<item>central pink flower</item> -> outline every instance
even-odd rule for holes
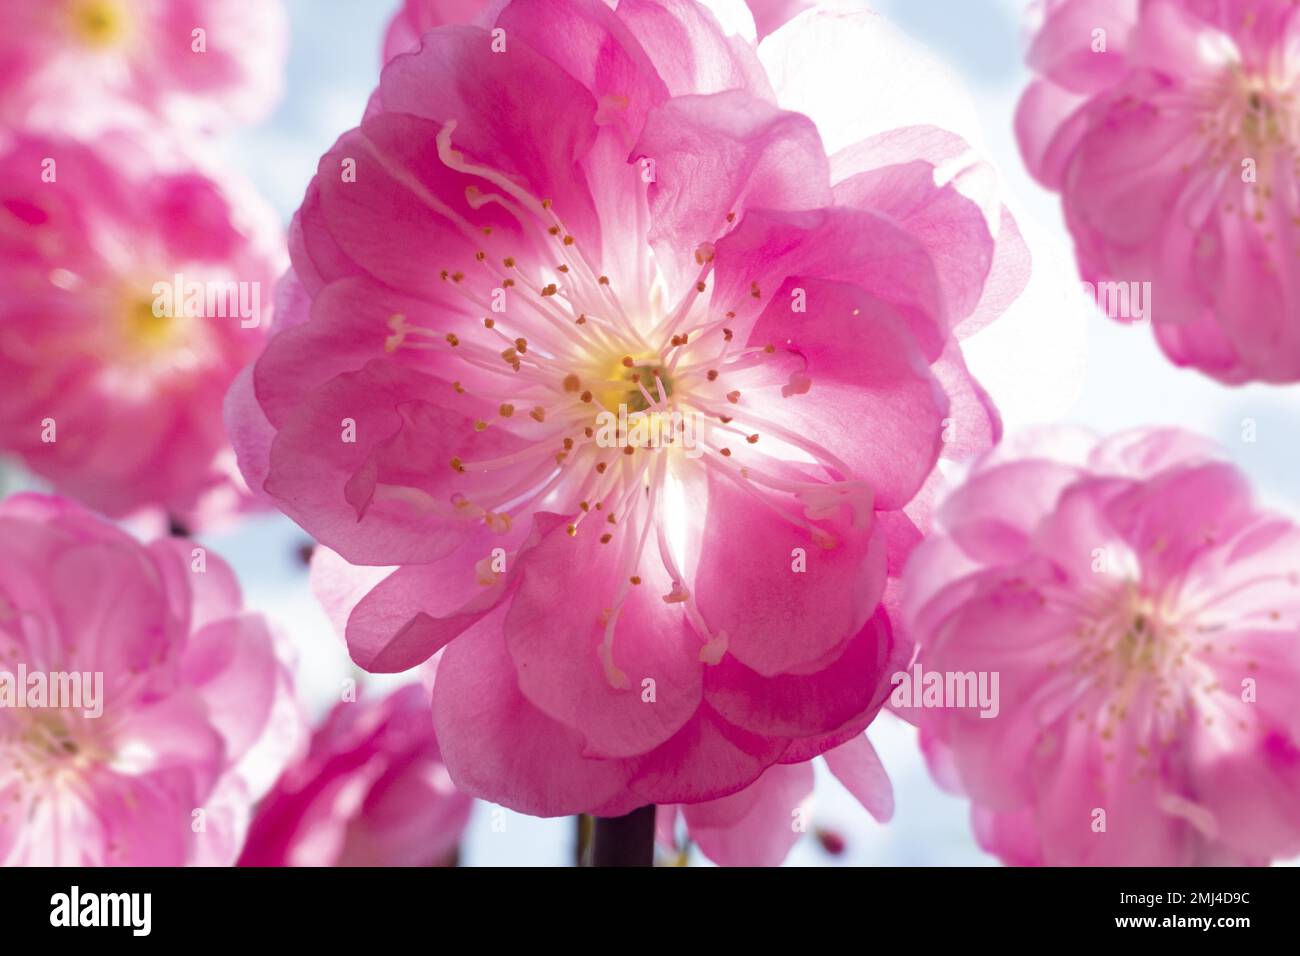
[[[388,66],[361,127],[346,134],[323,159],[297,218],[292,243],[296,278],[279,332],[230,406],[247,475],[293,517],[350,563],[396,566],[351,612],[346,633],[354,660],[372,671],[404,671],[446,647],[434,692],[435,721],[451,775],[465,791],[541,815],[706,800],[738,790],[775,762],[804,760],[856,735],[880,707],[898,648],[880,600],[917,531],[901,510],[918,494],[955,431],[954,454],[995,436],[998,422],[964,367],[952,333],[997,315],[1024,276],[1013,224],[962,192],[975,177],[959,140],[934,129],[910,129],[874,137],[827,158],[813,120],[781,109],[751,45],[723,33],[706,9],[688,1],[515,0],[487,27],[441,27]],[[802,18],[782,29],[833,31],[837,18]]]

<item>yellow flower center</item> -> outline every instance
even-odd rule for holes
[[[176,318],[155,309],[155,298],[129,294],[123,306],[123,337],[130,351],[141,354],[153,355],[172,347],[179,337],[180,329]]]
[[[647,410],[654,404],[664,402],[673,392],[667,370],[656,355],[638,359],[626,355],[600,367],[600,372],[592,378],[601,385],[595,396],[605,409],[615,413],[624,407],[629,413]]]
[[[70,7],[71,24],[74,35],[88,46],[100,48],[110,47],[119,44],[128,32],[129,20],[123,0],[72,0]]]

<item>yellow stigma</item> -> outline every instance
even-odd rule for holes
[[[646,411],[650,406],[640,386],[644,387],[651,397],[661,401],[672,395],[673,390],[669,381],[667,370],[656,356],[635,358],[631,356],[620,356],[602,367],[592,378],[603,381],[607,385],[597,393],[597,399],[605,409],[617,413],[622,405],[630,412]],[[660,397],[656,376],[665,393]]]
[[[125,37],[128,27],[128,17],[123,0],[71,0],[70,5],[71,24],[74,35],[88,46],[103,48],[116,45]]]
[[[175,344],[180,332],[179,322],[170,315],[156,313],[154,298],[128,295],[123,304],[122,321],[123,337],[128,347],[134,352],[149,354],[160,352]]]

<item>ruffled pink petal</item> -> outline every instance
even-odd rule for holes
[[[706,481],[707,509],[699,547],[699,569],[696,576],[696,598],[702,616],[729,637],[728,653],[760,675],[771,676],[812,664],[861,628],[878,604],[884,585],[886,559],[883,534],[871,528],[868,515],[858,515],[859,526],[844,513],[853,509],[842,505],[836,518],[822,523],[835,539],[830,548],[814,544],[807,532],[766,507],[733,482],[710,471]],[[806,557],[806,572],[793,571],[798,547]]]
[[[1216,208],[1196,238],[1198,255],[1193,265],[1186,259],[1179,264],[1178,278],[1193,277],[1201,305],[1211,307],[1218,318],[1218,327],[1238,360],[1223,373],[1229,382],[1239,378],[1242,365],[1263,381],[1292,382],[1300,375],[1300,327],[1292,320],[1300,294],[1300,286],[1286,265],[1300,253],[1300,239],[1293,235],[1294,219],[1300,209],[1289,196],[1276,198],[1267,206],[1262,223],[1239,213]],[[1223,341],[1210,337],[1206,358],[1195,357],[1196,365],[1222,364]],[[1183,345],[1201,344],[1208,336],[1190,329],[1183,337]],[[1160,319],[1173,318],[1161,310]]]
[[[949,496],[939,510],[937,518],[955,542],[973,558],[980,561],[1016,561],[1028,556],[1038,521],[1068,485],[1083,476],[1078,470],[1049,460],[1026,459],[979,471]]]
[[[878,755],[864,733],[839,746],[824,753],[827,765],[836,777],[877,821],[885,823],[891,819],[894,811],[894,797],[891,783]]]
[[[711,252],[712,240],[728,231],[730,221],[743,216],[750,205],[768,209],[812,209],[832,204],[828,165],[815,127],[806,117],[781,110],[740,90],[703,97],[680,97],[651,112],[633,152],[654,162],[654,179],[647,191],[651,223],[648,240],[668,270],[670,298],[676,300],[688,285],[693,284]]]
[[[1110,262],[1103,261],[1112,269],[1120,269],[1119,257],[1132,249],[1149,261],[1145,250],[1158,248],[1158,235],[1174,214],[1190,183],[1185,170],[1185,147],[1197,134],[1192,119],[1166,115],[1144,99],[1136,103],[1117,92],[1108,101],[1088,107],[1097,111],[1089,132],[1080,140],[1071,162],[1071,186],[1065,197],[1067,220],[1085,252],[1096,247]],[[1134,96],[1142,97],[1146,90],[1133,90]]]
[[[802,212],[752,211],[735,230],[716,244],[715,282],[711,311],[719,320],[727,310],[737,313],[733,327],[742,337],[767,304],[766,297],[779,293],[790,279],[823,279],[854,285],[875,300],[893,307],[904,319],[927,359],[934,359],[941,351],[953,319],[944,302],[934,263],[922,242],[883,216],[864,210],[832,208]],[[791,301],[787,290],[785,306]]]
[[[218,555],[190,540],[168,537],[154,542],[147,547],[154,557],[176,614],[193,631],[215,622],[238,616],[242,609],[242,596],[238,580],[232,568]]]
[[[722,866],[779,866],[799,838],[796,814],[811,795],[813,788],[813,773],[810,763],[772,766],[746,791],[715,801],[685,806],[682,811],[692,839],[707,857]],[[727,815],[726,805],[733,801],[743,801],[748,809],[739,818],[720,826],[712,825],[717,809]]]
[[[953,461],[967,461],[989,450],[1002,439],[1003,429],[1001,416],[991,397],[969,371],[959,345],[954,340],[946,347],[942,357],[931,366],[931,371],[948,397],[948,415],[943,421],[943,441],[942,458]]]
[[[1300,851],[1300,809],[1294,796],[1300,786],[1300,752],[1294,730],[1266,729],[1256,725],[1249,736],[1243,735],[1230,750],[1204,730],[1197,734],[1196,752],[1201,768],[1196,777],[1196,795],[1213,824],[1206,836],[1219,841],[1245,856],[1266,860],[1274,857],[1287,858]],[[1248,721],[1250,705],[1237,703],[1235,718]],[[1261,683],[1280,685],[1282,680],[1273,681],[1263,674]],[[1294,669],[1285,684],[1293,687]]]
[[[864,732],[884,706],[888,705],[892,684],[882,683],[878,687],[869,707],[832,731],[814,736],[794,739],[779,760],[783,763],[795,763],[812,759],[849,742]],[[890,645],[888,658],[878,672],[891,676],[907,668],[915,654],[915,646],[899,624],[892,624],[891,602],[888,593],[877,614],[889,625]]]
[[[313,550],[309,572],[312,592],[328,617],[337,636],[344,640],[348,618],[359,602],[376,586],[396,570],[391,567],[355,566],[349,563],[331,549],[318,544]]]
[[[689,94],[706,94],[732,89],[744,89],[767,99],[774,99],[766,76],[751,45],[743,36],[726,34],[711,10],[703,4],[681,0],[621,0],[617,7],[617,15],[635,31],[643,47],[674,97]]]
[[[697,803],[730,795],[750,784],[781,758],[789,745],[785,739],[754,735],[725,721],[706,704],[702,704],[695,718],[687,723],[673,738],[646,756],[629,761],[633,773],[628,782],[628,795],[619,797],[626,809],[613,809],[611,813],[626,812],[640,803]]]
[[[185,691],[150,704],[137,707],[119,717],[112,729],[111,738],[114,756],[110,766],[114,773],[126,777],[141,778],[173,772],[178,781],[183,780],[197,794],[205,793],[218,779],[226,754],[226,743],[222,734],[209,723],[207,707],[200,694]]]
[[[1216,443],[1205,436],[1175,428],[1136,429],[1116,433],[1091,442],[1082,456],[1075,453],[1079,450],[1077,443],[1083,436],[1070,436],[1066,443],[1050,445],[1045,449],[1053,458],[1087,465],[1090,469],[1104,473],[1145,479],[1179,466],[1217,461],[1222,455]]]
[[[290,225],[288,244],[293,270],[286,282],[298,284],[302,290],[293,297],[293,308],[289,310],[298,323],[307,319],[310,306],[310,297],[331,280],[364,274],[364,270],[346,254],[331,235],[322,208],[320,180],[318,176],[309,182],[302,204],[294,215]],[[342,176],[343,156],[329,173]]]
[[[628,584],[618,549],[597,543],[596,532],[584,524],[576,537],[569,537],[564,521],[543,515],[538,520],[541,537],[536,547],[519,559],[520,583],[505,622],[506,642],[517,671],[520,692],[536,707],[581,734],[586,740],[585,754],[603,757],[628,757],[646,753],[668,740],[694,715],[702,695],[701,643],[678,606],[663,601],[672,584],[662,567],[638,568],[641,580],[637,585]],[[618,597],[625,594],[609,640],[606,622]],[[552,613],[557,595],[563,595],[564,613],[557,617]]]
[[[1132,47],[1140,49],[1140,45],[1133,40],[1131,33],[1138,20],[1139,0],[1074,0],[1055,6],[1034,37],[1026,58],[1028,65],[1036,72],[1045,75],[1058,85],[1080,94],[1098,92],[1117,81],[1128,67],[1127,55]],[[1100,40],[1093,31],[1104,31],[1104,49],[1098,52],[1094,47]]]
[[[975,801],[1001,810],[1019,805],[1030,794],[1030,756],[1040,742],[1040,726],[1057,718],[1071,702],[1066,690],[1070,675],[1062,667],[1051,668],[1051,662],[1065,663],[1077,645],[1077,618],[1069,608],[1044,602],[1037,590],[1052,581],[1051,572],[1040,564],[1021,564],[983,573],[975,591],[923,637],[921,660],[924,671],[944,674],[999,673],[999,717],[981,718],[979,707],[924,708],[911,716],[926,732],[937,733],[950,744],[963,785]],[[1044,671],[1055,671],[1052,680],[1043,679]]]
[[[1016,811],[996,812],[977,805],[971,809],[972,828],[979,845],[990,853],[994,853],[1008,866],[1043,866],[1042,850],[1038,832],[1035,812],[1030,808],[1024,808]]]
[[[157,580],[151,564],[135,543],[124,540],[73,545],[58,553],[49,564],[45,584],[54,607],[58,633],[74,645],[78,670],[105,672],[105,693],[116,692],[111,680],[125,679],[128,669],[146,670],[169,657],[182,633],[182,618],[170,616],[167,596]],[[57,669],[65,656],[54,644],[38,644],[30,649],[28,665]]]
[[[313,393],[311,404],[303,407],[279,430],[272,447],[271,468],[265,487],[280,507],[320,541],[355,563],[383,565],[437,560],[457,549],[476,524],[457,513],[452,500],[452,458],[459,455],[466,461],[495,458],[520,450],[520,440],[499,428],[476,433],[472,419],[441,404],[454,398],[452,384],[377,360],[357,372],[342,374]],[[485,496],[519,478],[514,468],[487,473],[478,487]],[[424,462],[444,462],[430,470]]]
[[[452,304],[458,302],[444,273],[463,272],[473,282],[484,281],[485,274],[475,255],[482,250],[511,249],[497,255],[528,253],[517,222],[494,203],[475,210],[466,191],[470,187],[492,189],[480,179],[450,167],[439,154],[438,140],[444,124],[422,117],[387,110],[363,122],[361,127],[344,135],[321,160],[317,180],[320,191],[320,213],[332,239],[347,257],[376,279],[401,292]],[[453,147],[467,153],[473,148],[467,132],[458,124],[451,134]],[[410,57],[392,65],[390,71],[420,58]],[[480,231],[485,225],[495,231],[491,241]],[[572,183],[568,191],[585,193],[585,187]],[[386,336],[390,330],[381,324],[373,332]],[[403,253],[420,248],[422,255],[414,258]],[[494,166],[499,158],[489,152],[487,162]],[[355,165],[355,180],[343,173]],[[515,57],[493,56],[494,61],[511,60]]]
[[[1031,175],[1047,188],[1059,190],[1063,187],[1066,167],[1072,159],[1075,149],[1089,128],[1089,116],[1083,108],[1090,100],[1045,80],[1039,80],[1029,86],[1018,103],[1014,120],[1014,126],[1021,152]]]
[[[437,27],[450,24],[466,24],[472,22],[485,5],[483,0],[404,0],[403,6],[390,22],[384,39],[383,60],[387,62],[397,55],[413,51],[418,48],[422,35]]]
[[[944,437],[943,422],[950,408],[912,336],[894,311],[849,284],[800,278],[787,281],[757,320],[746,343],[751,347],[777,346],[773,359],[736,380],[744,401],[760,417],[832,450],[848,470],[844,477],[869,482],[879,510],[899,509],[915,495],[939,456]],[[790,285],[802,293],[805,311],[794,311]],[[796,380],[809,385],[805,390],[790,388]],[[850,342],[862,341],[863,348],[845,347]]]
[[[456,551],[433,563],[401,566],[381,580],[354,606],[347,619],[346,634],[350,655],[357,664],[372,673],[396,673],[418,666],[508,597],[516,584],[524,552],[502,558],[509,570],[503,575],[481,573],[478,562],[489,559],[502,539],[481,525]]]
[[[253,494],[263,496],[263,486],[269,472],[271,446],[275,436],[275,431],[255,394],[254,385],[255,366],[249,364],[233,381],[223,404],[223,418],[231,444],[235,452],[241,476]]]
[[[1244,476],[1229,464],[1214,464],[1156,478],[1111,500],[1106,509],[1107,519],[1142,556],[1144,571],[1154,587],[1177,579],[1198,557],[1235,533],[1249,517],[1252,509],[1252,495]]]
[[[914,161],[865,171],[836,182],[834,189],[836,205],[869,210],[888,217],[924,245],[935,267],[947,306],[955,321],[972,314],[984,290],[984,284],[993,260],[994,238],[979,206],[965,197],[950,183],[938,189],[935,185],[935,168],[928,162]]]
[[[1099,736],[1078,721],[1063,722],[1056,744],[1060,751],[1052,761],[1040,761],[1034,772],[1038,797],[1053,812],[1038,815],[1044,865],[1125,865],[1137,861],[1156,867],[1194,864],[1194,841],[1187,839],[1194,828],[1186,819],[1165,809],[1172,805],[1165,796],[1160,776],[1139,774],[1140,762],[1135,751],[1106,746]],[[1101,818],[1096,811],[1104,811],[1105,830],[1097,829]]]
[[[540,816],[557,816],[590,811],[624,792],[628,770],[621,761],[591,759],[582,755],[584,743],[582,736],[547,716],[519,692],[514,667],[500,634],[505,612],[499,608],[450,644],[440,660],[433,698],[435,727],[446,765],[458,789],[525,813]],[[638,804],[620,810],[627,813]]]
[[[615,11],[599,0],[512,0],[498,15],[496,24],[560,67],[584,86],[597,106],[594,123],[616,128],[625,147],[635,139],[648,111],[666,101],[670,94],[663,78],[642,47],[638,37]]]
[[[886,616],[879,610],[829,665],[815,672],[762,677],[730,655],[705,671],[705,698],[727,721],[756,733],[793,737],[809,737],[832,731],[880,705],[885,696],[894,643]]]
[[[271,718],[280,668],[269,631],[261,617],[249,616],[228,618],[208,625],[194,633],[183,662],[183,677],[209,702],[212,724],[223,736],[227,760],[236,764],[259,739]],[[238,708],[220,706],[229,699],[242,701]]]
[[[493,53],[491,34],[478,27],[446,27],[427,34],[418,53],[394,60],[384,69],[379,89],[384,114],[369,121],[394,130],[394,136],[377,156],[389,150],[430,171],[439,158],[410,133],[416,117],[441,125],[454,120],[453,145],[470,160],[490,166],[526,185],[535,199],[550,199],[567,229],[589,247],[598,247],[603,228],[595,213],[589,189],[575,163],[589,149],[596,135],[597,103],[591,93],[561,67],[537,52],[521,39],[508,42],[508,54]],[[410,218],[411,208],[406,203],[396,218],[384,216],[383,207],[368,210],[370,216],[387,227]],[[457,233],[444,227],[429,236],[436,243],[445,243]],[[358,215],[367,211],[359,194],[347,200]],[[414,262],[408,255],[397,255],[390,268]],[[341,197],[363,181],[359,179],[337,191]],[[349,249],[348,238],[336,229],[334,238]],[[386,204],[402,193],[375,196]],[[410,265],[405,278],[417,281],[416,269]],[[371,265],[380,269],[379,257],[371,256]],[[437,268],[458,268],[456,263],[431,269],[436,278]],[[338,180],[336,164],[328,176]]]
[[[748,4],[754,16],[757,35],[760,40],[813,4],[803,0],[748,0]]]
[[[963,339],[975,334],[1007,311],[1026,289],[1032,270],[1032,258],[1028,247],[1011,212],[1004,206],[1001,206],[993,258],[979,300],[972,313],[954,328],[955,337]]]

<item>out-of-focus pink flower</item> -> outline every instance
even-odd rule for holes
[[[351,610],[346,635],[353,659],[371,671],[405,671],[445,648],[434,693],[435,726],[452,777],[466,791],[532,814],[621,813],[644,804],[709,801],[739,791],[773,764],[802,762],[858,735],[885,699],[887,675],[911,653],[895,639],[881,598],[919,532],[904,512],[943,456],[985,447],[998,433],[997,413],[965,370],[956,336],[997,316],[1025,278],[1024,250],[1009,216],[964,194],[984,170],[953,135],[917,127],[871,137],[827,158],[812,119],[778,108],[751,44],[724,34],[706,8],[686,0],[515,0],[487,27],[440,27],[388,65],[364,121],[323,158],[291,231],[295,277],[278,331],[228,407],[246,477],[320,541],[352,564],[397,567]],[[831,27],[802,16],[777,32]]]
[[[255,816],[239,864],[255,866],[418,866],[445,862],[454,851],[471,810],[472,799],[456,790],[443,764],[433,730],[427,689],[411,684],[382,699],[338,703],[315,733],[305,760],[286,770]]]
[[[1196,437],[1169,429],[1124,434],[1098,443],[1071,432],[1042,432],[991,453],[937,512],[937,530],[914,553],[905,577],[904,622],[921,650],[923,706],[910,709],[939,779],[969,794],[980,844],[1009,863],[1061,865],[1164,865],[1259,862],[1300,852],[1300,609],[1300,527],[1254,503],[1244,477]],[[996,716],[981,716],[981,707],[957,697],[973,689],[962,675],[981,676],[994,691]]]
[[[675,825],[680,812],[690,842],[712,861],[722,866],[776,866],[782,863],[795,843],[812,827],[814,774],[811,762],[770,766],[753,784],[724,798],[692,804],[657,807],[656,826],[658,843],[668,851],[681,852]],[[865,734],[858,735],[823,754],[829,769],[879,822],[887,822],[893,811],[892,784]],[[844,850],[841,839],[838,852]]]
[[[0,860],[5,865],[230,865],[238,855],[252,802],[305,741],[305,725],[294,701],[288,670],[277,656],[273,638],[262,618],[242,612],[238,585],[230,569],[215,555],[173,537],[142,545],[110,524],[64,499],[22,493],[0,503],[0,695]]]
[[[280,0],[6,0],[0,11],[0,119],[48,129],[67,129],[70,124],[93,126],[127,114],[159,116],[187,127],[209,128],[236,120],[251,121],[269,112],[279,98],[287,46],[287,20]]]
[[[1082,276],[1093,285],[1108,314],[1126,319],[1150,319],[1161,347],[1175,363],[1196,368],[1226,383],[1300,381],[1300,227],[1296,151],[1300,146],[1300,9],[1285,0],[1213,3],[1196,0],[1049,0],[1039,5],[1041,23],[1029,52],[1029,65],[1040,75],[1021,99],[1016,124],[1023,155],[1033,175],[1062,197]]]
[[[66,493],[114,517],[154,506],[192,523],[237,502],[239,477],[223,429],[220,404],[232,380],[262,346],[283,254],[273,216],[255,198],[181,163],[157,164],[145,157],[137,140],[114,134],[95,145],[23,135],[0,140],[0,449],[21,456],[27,467]]]

